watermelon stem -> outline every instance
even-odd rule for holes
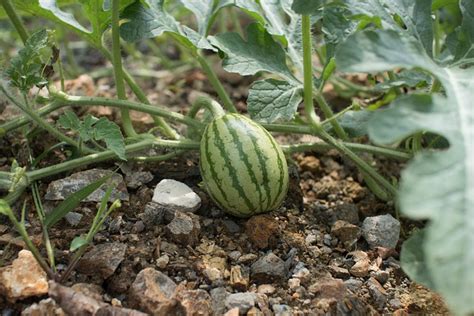
[[[192,105],[188,113],[188,117],[195,119],[196,116],[199,111],[203,108],[207,109],[212,115],[214,119],[222,116],[225,115],[225,112],[220,104],[216,101],[207,97],[201,96],[199,96]]]

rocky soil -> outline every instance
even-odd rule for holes
[[[46,209],[51,209],[75,187],[83,185],[119,167],[112,197],[122,200],[122,205],[106,222],[68,280],[62,284],[48,280],[31,255],[6,218],[0,216],[0,309],[3,315],[158,315],[358,315],[433,315],[448,314],[440,297],[408,279],[400,267],[399,257],[400,245],[412,230],[423,224],[399,220],[392,204],[378,200],[364,185],[361,176],[352,164],[333,151],[322,154],[310,152],[293,156],[290,164],[291,178],[290,190],[283,206],[274,212],[245,219],[229,217],[216,207],[201,188],[197,154],[188,154],[163,163],[132,164],[104,163],[46,180],[39,185]],[[163,71],[160,78],[143,82],[153,103],[165,104],[176,110],[183,110],[196,93],[212,91],[200,70],[191,69],[180,75]],[[95,192],[73,212],[52,228],[50,233],[60,273],[71,259],[70,243],[74,237],[87,232],[103,192]],[[16,134],[0,139],[0,170],[8,170],[13,158],[25,165],[28,156],[24,140]],[[66,84],[70,94],[111,96],[110,79],[83,76]],[[228,90],[241,110],[247,93],[248,80],[220,72]],[[35,243],[44,251],[41,241],[41,228],[36,217],[31,196],[27,191],[15,207],[18,211],[24,199],[28,203],[27,228]],[[38,154],[56,142],[47,135],[41,132],[32,144],[33,151]],[[378,168],[387,175],[397,175],[400,165],[386,160],[374,160]],[[96,106],[90,112],[117,120],[116,112]],[[134,121],[145,131],[152,122],[147,116],[133,115]],[[56,149],[44,164],[53,164],[63,160],[66,154]],[[8,104],[0,117],[5,120],[13,114]],[[281,135],[279,141],[288,143],[288,138]]]

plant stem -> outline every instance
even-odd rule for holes
[[[363,144],[356,143],[342,142],[341,144],[351,150],[358,152],[363,152],[387,157],[395,159],[401,161],[406,161],[414,157],[412,154],[408,152],[386,148]],[[333,146],[324,142],[316,142],[316,143],[285,145],[281,146],[285,151],[289,153],[311,151],[321,152],[325,152],[329,150],[334,148]]]
[[[27,116],[21,115],[1,125],[0,126],[0,139],[4,135],[11,131],[21,127],[29,123],[32,120]],[[57,102],[53,102],[41,108],[36,110],[36,113],[40,116],[44,116],[64,106],[64,105]]]
[[[37,114],[35,110],[33,110],[22,104],[8,92],[5,88],[3,84],[0,84],[0,91],[6,96],[8,100],[14,104],[24,112],[33,121],[39,126],[54,136],[59,140],[67,143],[79,149],[79,143],[72,139],[64,135],[55,128],[41,118],[41,116]],[[94,151],[88,148],[84,147],[84,152],[89,153],[93,153]]]
[[[229,96],[225,90],[222,84],[218,78],[216,74],[205,58],[202,56],[201,52],[197,51],[194,56],[201,66],[207,77],[209,81],[215,90],[222,102],[226,110],[232,113],[236,113],[237,111]]]
[[[49,265],[55,274],[57,272],[55,263],[54,250],[52,246],[47,227],[44,222],[45,215],[43,205],[42,205],[38,187],[37,182],[32,182],[32,190],[33,198],[38,217],[42,228],[43,235],[43,239],[49,262]]]
[[[317,92],[315,92],[314,97],[318,103],[321,109],[325,115],[326,119],[332,126],[334,130],[334,132],[342,139],[347,141],[348,137],[346,133],[337,120],[333,120],[334,114],[332,110],[325,99],[321,93]]]
[[[307,119],[312,127],[319,129],[321,125],[320,120],[315,113],[313,101],[313,76],[312,72],[313,68],[312,63],[312,47],[311,30],[310,15],[302,15],[302,29],[303,51],[303,61],[304,83],[304,106]],[[315,91],[314,96],[324,114],[325,114],[326,119],[330,119],[334,114],[324,98],[319,92]],[[339,124],[337,120],[333,120],[329,122],[333,127],[337,135],[344,140],[348,138],[345,132]]]
[[[224,115],[225,113],[220,104],[217,102],[207,97],[198,97],[194,103],[192,105],[187,115],[192,118],[196,118],[195,117],[197,113],[200,109],[205,108],[211,112],[214,118],[216,118]]]
[[[128,71],[122,67],[122,72],[124,79],[127,83],[133,92],[142,103],[150,104],[150,103],[145,93],[135,81]],[[173,139],[179,138],[179,136],[167,123],[163,118],[159,117],[155,121],[161,128],[164,135]],[[112,54],[103,46],[95,46],[109,61],[113,62]]]
[[[28,234],[24,226],[20,224],[11,210],[7,215],[13,224],[25,243],[28,249],[32,254],[40,266],[46,273],[49,279],[55,280],[56,277],[54,273],[41,255],[39,251],[30,239]]]
[[[322,139],[335,148],[343,154],[347,156],[364,172],[371,177],[381,185],[394,197],[397,195],[397,189],[389,182],[362,159],[345,146],[341,141],[335,139],[324,130],[319,130],[319,135]]]
[[[84,106],[88,106],[101,105],[121,108],[125,108],[155,115],[173,120],[193,127],[199,129],[203,127],[203,124],[187,116],[168,110],[164,108],[147,104],[134,102],[126,100],[119,100],[100,97],[85,97],[71,96],[64,94],[57,93],[54,95],[58,101],[62,101],[66,105],[75,106],[73,105]]]
[[[304,83],[304,108],[306,116],[311,126],[317,129],[321,128],[320,127],[320,119],[316,114],[314,110],[313,97],[313,86],[312,63],[312,53],[311,38],[311,34],[310,15],[302,15],[302,28],[303,50],[303,61]]]
[[[15,28],[24,44],[25,44],[27,40],[29,37],[29,35],[24,25],[12,4],[10,0],[2,0],[0,1],[3,7],[11,22]]]
[[[47,167],[30,171],[27,174],[28,182],[36,181],[48,176],[54,175],[66,171],[79,167],[108,160],[114,158],[118,158],[112,150],[108,150],[100,153],[93,154],[76,159],[68,161]],[[155,146],[183,149],[195,149],[199,148],[199,143],[186,140],[166,140],[153,138],[148,139],[136,143],[125,146],[126,153],[129,154],[151,148]]]
[[[116,92],[119,99],[123,100],[127,100],[125,89],[123,75],[123,69],[121,57],[120,39],[119,28],[119,14],[120,0],[112,0],[112,61],[114,72],[115,78]],[[121,111],[122,125],[126,135],[129,137],[134,137],[138,135],[134,129],[130,116],[129,111],[130,110],[122,108]]]

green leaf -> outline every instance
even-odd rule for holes
[[[87,244],[88,243],[84,236],[82,235],[80,236],[78,236],[73,239],[70,246],[70,251],[73,252],[83,246]]]
[[[117,124],[108,120],[107,118],[103,117],[99,119],[88,114],[84,119],[84,121],[80,121],[76,114],[70,110],[66,110],[63,115],[61,115],[58,121],[63,127],[77,132],[80,138],[85,142],[92,140],[101,141],[101,140],[105,141],[107,148],[113,151],[121,160],[126,160],[125,151],[125,145],[120,128]]]
[[[350,137],[359,137],[364,136],[368,134],[368,123],[374,112],[367,110],[361,110],[359,111],[348,111],[341,116],[337,119],[342,128],[347,132]]]
[[[459,66],[466,64],[474,64],[474,1],[468,0],[460,0],[460,7],[463,17],[462,25],[456,33],[457,37],[457,44],[454,59],[453,61]]]
[[[348,72],[356,72],[360,71],[367,72],[378,72],[401,67],[418,67],[426,69],[430,69],[438,66],[428,56],[420,43],[407,36],[401,36],[399,32],[390,30],[388,31],[367,31],[357,33],[350,37],[344,42],[340,44],[336,53],[336,61],[339,69]]]
[[[126,160],[125,150],[125,146],[122,133],[118,125],[115,123],[103,117],[96,122],[94,126],[94,135],[96,140],[104,140],[108,149],[112,150],[121,160]]]
[[[395,1],[373,0],[362,1],[356,0],[348,0],[346,6],[353,13],[354,17],[361,21],[362,25],[373,23],[378,24],[384,29],[393,30],[401,32],[405,32],[417,38],[423,45],[428,55],[432,56],[433,36],[433,30],[431,12],[432,0],[399,0]]]
[[[109,26],[111,18],[110,4],[110,0],[83,0],[77,1],[80,3],[82,11],[79,15],[86,18],[92,29],[85,28],[71,13],[62,10],[57,0],[15,0],[15,6],[21,10],[36,16],[40,16],[72,30],[84,38],[97,45],[101,44],[102,35]],[[133,0],[120,0],[120,11],[135,1]]]
[[[302,51],[301,22],[301,15],[295,13],[291,8],[292,0],[260,0],[260,5],[262,10],[265,23],[264,25],[268,33],[279,37],[285,45],[288,56],[300,74],[303,74]],[[313,24],[316,20],[312,18]]]
[[[417,280],[417,282],[426,286],[430,288],[434,287],[429,273],[426,269],[426,260],[423,247],[425,238],[426,232],[425,230],[421,230],[412,234],[409,239],[406,240],[402,246],[400,255],[400,259],[401,265],[405,273],[412,279]]]
[[[40,58],[48,52],[51,56],[52,36],[52,32],[44,29],[42,29],[32,34],[26,42],[24,47],[19,51],[18,55],[13,58],[10,65],[5,72],[13,86],[15,86],[23,92],[26,92],[34,86],[40,87],[46,85],[48,81],[45,74],[43,74],[44,65],[41,62]]]
[[[99,179],[91,183],[79,190],[69,196],[56,207],[51,212],[46,215],[45,219],[44,224],[49,228],[55,224],[67,214],[71,211],[75,209],[79,204],[79,203],[103,185],[114,174],[112,173],[105,177]]]
[[[474,109],[471,104],[474,97],[474,69],[444,68],[437,65],[425,52],[421,44],[412,37],[407,37],[393,31],[369,31],[355,34],[339,47],[337,55],[339,70],[358,72],[372,72],[389,70],[397,67],[412,68],[422,68],[437,77],[446,91],[446,95],[410,95],[396,100],[388,109],[376,112],[369,123],[369,135],[375,143],[386,145],[396,143],[415,133],[428,131],[445,137],[451,145],[447,151],[428,151],[418,154],[402,173],[399,192],[399,199],[402,212],[411,218],[429,220],[423,244],[426,267],[435,290],[443,294],[447,302],[454,312],[460,314],[474,313],[472,294],[474,286],[474,275],[472,271],[474,235],[473,225],[474,213],[474,151],[472,147],[474,136]]]
[[[287,79],[291,80],[295,80],[291,72],[286,64],[286,57],[285,52],[281,46],[273,40],[272,36],[265,30],[263,26],[257,23],[252,23],[247,28],[247,41],[241,38],[239,34],[232,32],[217,35],[210,37],[210,42],[226,54],[223,63],[223,67],[226,71],[238,73],[242,75],[253,75],[260,71],[266,71],[271,73],[278,74]]]
[[[424,72],[416,70],[404,70],[399,73],[395,74],[395,78],[390,80],[385,81],[381,83],[376,84],[374,88],[381,91],[385,91],[390,89],[394,87],[418,87],[425,86],[432,82],[432,78]]]
[[[322,5],[324,2],[321,0],[294,0],[291,8],[294,12],[298,14],[305,15],[315,14]]]
[[[120,33],[123,39],[127,41],[132,42],[148,38],[153,38],[166,33],[170,34],[173,38],[190,50],[195,51],[198,49],[208,49],[215,50],[210,44],[204,36],[189,28],[180,24],[174,17],[165,11],[164,6],[164,0],[153,1],[149,0],[144,0],[142,4],[139,0],[124,10],[122,16],[125,20],[120,29]]]
[[[248,110],[252,118],[259,121],[271,123],[280,120],[290,120],[293,118],[298,106],[303,99],[302,94],[303,89],[301,85],[296,86],[284,81],[272,79],[263,80],[254,82],[249,92],[249,95],[247,100]]]

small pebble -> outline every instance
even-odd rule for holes
[[[257,289],[257,293],[261,294],[270,295],[274,293],[275,293],[276,290],[274,286],[270,284],[260,284]]]
[[[157,259],[156,262],[157,267],[161,269],[165,269],[168,264],[170,260],[169,256],[165,254]]]

